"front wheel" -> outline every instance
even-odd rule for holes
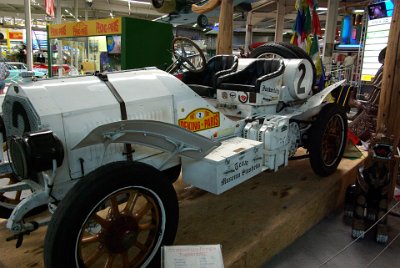
[[[120,162],[106,165],[82,179],[69,191],[58,207],[49,226],[45,241],[45,267],[51,267],[72,268],[77,267],[160,267],[160,247],[173,243],[177,229],[178,219],[178,206],[177,197],[174,189],[163,173],[146,164],[127,162]]]
[[[342,158],[345,146],[347,135],[347,119],[344,110],[336,104],[331,103],[324,106],[319,113],[316,119],[311,126],[309,136],[309,144],[308,146],[310,162],[311,166],[315,173],[321,176],[328,176],[334,173]]]

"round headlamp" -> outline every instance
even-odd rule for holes
[[[57,167],[61,166],[64,157],[64,153],[62,143],[50,130],[43,130],[41,131],[26,133],[21,137],[14,136],[9,139],[8,144],[10,160],[13,171],[22,179],[27,179],[38,172],[49,170],[53,168],[53,160],[56,160]]]

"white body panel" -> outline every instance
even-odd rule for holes
[[[105,83],[95,76],[45,80],[20,84],[17,90],[10,90],[10,95],[27,98],[35,109],[40,119],[41,124],[40,129],[49,128],[62,140],[65,147],[65,157],[63,165],[57,175],[56,184],[66,180],[78,178],[107,163],[126,159],[123,144],[111,144],[104,153],[104,145],[98,145],[72,150],[71,149],[91,131],[101,125],[121,120],[120,105]],[[219,138],[234,134],[240,126],[235,124],[179,80],[169,74],[154,68],[148,69],[114,73],[108,74],[108,79],[125,103],[128,119],[154,120],[174,124],[185,122],[182,126],[209,138]],[[160,151],[135,144],[134,160],[142,160],[156,166],[167,158]],[[194,130],[190,128],[190,122],[197,121],[205,124]],[[159,155],[155,160],[148,157],[152,155]],[[187,118],[196,113],[198,118]],[[212,121],[207,119],[213,115]]]

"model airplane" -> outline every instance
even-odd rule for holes
[[[219,6],[222,0],[200,0],[202,1],[194,0],[152,0],[151,3],[155,9],[162,13],[166,13],[168,14],[154,20],[157,21],[161,21],[176,24],[178,25],[183,24],[187,24],[196,22],[199,27],[205,28],[208,24],[208,20],[207,16],[205,15],[219,17]],[[255,2],[255,0],[233,0],[233,4],[235,8],[241,11],[248,11],[252,9],[251,3]]]

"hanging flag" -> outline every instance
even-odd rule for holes
[[[55,9],[54,0],[45,0],[45,6],[46,14],[49,15],[49,16],[54,18],[55,16]]]
[[[319,58],[319,50],[318,39],[315,33],[314,36],[312,39],[310,49],[308,53],[316,65]],[[322,68],[320,68],[316,69],[317,72],[317,76],[320,76],[322,72]]]
[[[312,34],[312,20],[310,12],[310,8],[306,8],[305,11],[305,21],[303,30],[308,36],[311,32]]]
[[[316,10],[318,6],[318,0],[296,0],[295,5],[297,12],[296,20],[293,26],[293,34],[290,43],[294,45],[298,46],[302,48],[309,54],[313,61],[315,65],[316,71],[316,85],[320,85],[319,86],[320,91],[324,86],[326,78],[324,72],[324,67],[319,52],[318,37],[322,34],[321,30],[320,21]]]
[[[297,12],[297,14],[295,24],[295,29],[298,35],[301,35],[303,31],[303,16],[300,11],[299,9]]]
[[[319,17],[317,11],[316,13],[316,9],[313,9],[312,16],[312,32],[318,35],[320,35],[322,34],[321,29]]]

